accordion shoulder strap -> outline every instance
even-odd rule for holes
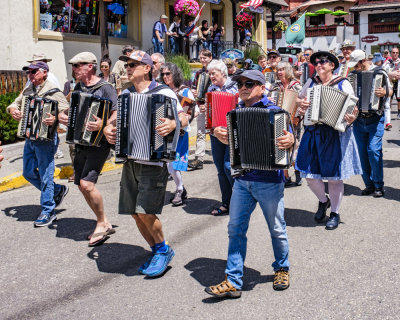
[[[338,76],[330,81],[327,85],[327,86],[331,86],[331,87],[335,85],[340,83],[345,80],[349,80],[347,78],[340,76]],[[321,84],[322,82],[319,77],[318,75],[312,78],[313,82],[317,84]]]
[[[158,86],[157,86],[151,90],[150,90],[146,93],[152,93],[150,94],[156,93],[164,89],[170,89],[169,86],[163,84]],[[134,86],[132,85],[131,87],[127,88],[131,93],[135,93],[137,92]]]
[[[57,88],[52,88],[54,89],[51,89],[44,93],[42,97],[45,98],[45,97],[53,94],[57,92],[62,92],[61,90]]]

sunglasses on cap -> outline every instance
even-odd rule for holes
[[[322,65],[326,65],[324,64],[331,62],[330,60],[326,58],[323,58],[319,60],[315,60],[313,64],[315,66],[319,65],[318,64]]]
[[[86,65],[90,63],[83,62],[81,63],[72,64],[72,67],[77,68],[78,68],[82,65]]]
[[[166,76],[170,76],[171,74],[171,72],[164,72],[166,73],[161,73],[162,78],[163,77]]]
[[[246,87],[244,88],[250,89],[254,87],[256,85],[262,85],[258,82],[252,81],[249,80],[244,82],[238,81],[237,80],[237,85],[238,89],[240,89],[244,86]]]
[[[142,65],[142,63],[136,62],[130,62],[132,63],[128,63],[124,64],[125,69],[126,68],[131,67],[129,68],[134,68],[140,65]]]
[[[32,74],[33,75],[37,73],[38,69],[34,69],[26,71],[26,74],[29,74],[27,75]]]

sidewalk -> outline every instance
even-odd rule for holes
[[[25,142],[23,141],[17,143],[3,146],[3,152],[4,160],[0,169],[0,193],[10,190],[22,187],[29,184],[22,176],[23,158],[23,150]],[[69,153],[69,147],[65,140],[65,134],[60,134],[60,142],[59,146],[65,157],[59,159],[55,159],[55,163],[56,167],[54,175],[55,179],[66,179],[73,174],[73,170]],[[189,136],[189,147],[195,149],[197,128],[197,122],[195,119],[191,125],[191,130]],[[115,164],[112,158],[104,164],[102,172],[105,172],[122,168],[122,164]]]

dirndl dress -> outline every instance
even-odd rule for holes
[[[179,137],[178,144],[177,142],[176,156],[175,160],[172,163],[173,169],[179,171],[187,171],[188,166],[189,146],[189,134],[186,130],[184,135]]]

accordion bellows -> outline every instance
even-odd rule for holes
[[[353,71],[348,77],[349,80],[353,87],[355,93],[359,99],[358,105],[360,112],[375,112],[379,110],[381,106],[381,99],[375,95],[375,89],[382,87],[383,79],[383,74],[376,71]]]
[[[111,100],[103,98],[87,93],[77,91],[72,93],[71,98],[71,104],[69,110],[66,140],[67,143],[71,143],[89,146],[99,146],[100,142],[103,137],[103,130],[107,123],[112,104]],[[91,131],[87,130],[87,125],[89,121],[95,121],[94,115],[103,120],[102,128],[98,131]]]
[[[211,129],[220,126],[227,127],[226,116],[228,112],[236,108],[238,101],[238,95],[233,94],[226,92],[215,91],[206,93],[206,110],[207,116],[206,129]]]
[[[228,131],[228,137],[230,149],[230,156],[231,168],[237,169],[277,170],[289,168],[291,163],[289,150],[282,150],[277,147],[277,138],[283,136],[283,129],[288,131],[289,123],[289,114],[283,110],[258,108],[243,108],[234,110],[228,113],[227,117]]]
[[[17,136],[21,138],[27,138],[31,140],[45,140],[50,141],[54,140],[55,133],[57,129],[58,103],[57,101],[38,97],[24,96],[22,101],[21,110],[22,118],[18,125]],[[48,112],[56,117],[56,120],[52,126],[48,126],[42,122],[48,117]]]
[[[117,119],[117,133],[115,149],[117,158],[147,161],[171,160],[175,160],[177,143],[179,138],[180,128],[180,123],[178,117],[176,100],[161,94],[150,94],[128,93],[120,95],[118,100]],[[176,129],[171,133],[165,137],[159,135],[155,128],[162,123],[161,118],[168,118],[176,121]]]

